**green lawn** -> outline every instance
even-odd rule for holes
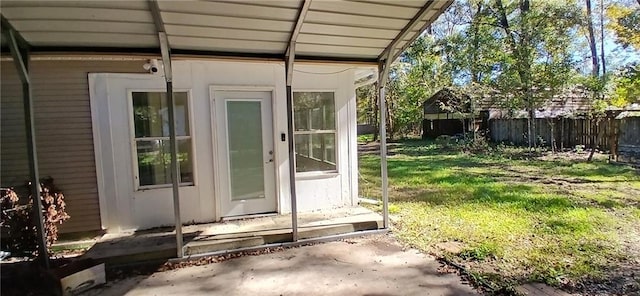
[[[455,148],[444,148],[431,142],[409,141],[391,146],[388,162],[390,190],[390,211],[396,235],[405,243],[438,256],[446,257],[467,267],[477,275],[501,285],[536,280],[558,285],[574,285],[582,281],[605,278],[622,266],[633,264],[640,254],[640,175],[630,167],[608,164],[605,159],[587,163],[585,154],[579,158],[544,156],[524,159],[524,150],[513,148],[503,148],[500,153],[489,155],[473,155],[464,153]],[[372,198],[380,198],[380,179],[379,156],[372,154],[360,155],[360,195]]]

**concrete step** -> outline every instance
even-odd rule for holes
[[[291,215],[277,215],[272,216],[235,220],[218,223],[196,224],[183,227],[184,250],[188,256],[256,247],[270,244],[292,242],[291,223]],[[92,258],[110,265],[130,264],[142,261],[156,261],[160,262],[176,256],[176,242],[175,233],[171,227],[139,231],[105,234],[82,256],[86,258]],[[298,220],[299,229],[298,233],[301,240],[382,228],[382,217],[367,209],[360,207],[347,207],[323,211],[299,213]]]
[[[176,254],[175,234],[170,232],[160,233],[139,234],[127,237],[110,239],[97,243],[82,256],[86,258],[91,258],[105,263],[109,266],[127,264],[146,261],[157,261],[175,258]],[[185,256],[190,256],[228,250],[232,250],[251,247],[257,247],[262,245],[288,242],[292,241],[292,233],[290,228],[275,229],[216,234],[204,234],[200,232],[194,232],[184,233],[184,244]],[[301,240],[368,230],[382,229],[382,220],[375,218],[362,216],[349,222],[336,223],[328,225],[321,223],[317,225],[312,223],[299,226],[298,235]]]
[[[268,244],[288,242],[292,240],[292,236],[291,229],[279,229],[277,230],[271,230],[246,233],[237,233],[199,237],[185,244],[185,256],[190,256],[228,250],[252,247]],[[310,226],[300,227],[298,231],[298,236],[301,240],[354,232],[379,229],[380,225],[379,221],[362,221],[360,222],[346,223],[330,225]]]

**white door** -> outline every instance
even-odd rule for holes
[[[220,213],[223,217],[230,216],[276,212],[275,175],[272,106],[271,92],[251,91],[213,91],[213,98],[214,130],[216,131],[217,155],[219,186],[218,193]]]

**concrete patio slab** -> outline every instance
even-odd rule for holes
[[[183,227],[184,247],[185,255],[189,256],[212,252],[259,246],[267,244],[287,242],[292,240],[291,227],[291,215],[274,215],[256,218],[240,219],[216,223],[192,225]],[[175,231],[170,228],[162,228],[143,231],[105,234],[82,256],[104,262],[110,265],[131,263],[137,261],[161,260],[176,257]],[[300,213],[298,217],[299,231],[299,239],[306,239],[367,230],[373,230],[382,228],[382,217],[366,208],[358,207],[346,207],[331,210],[305,213]]]
[[[283,251],[256,256],[246,256],[218,263],[184,268],[133,277],[110,283],[100,289],[89,291],[84,295],[282,295],[478,295],[474,288],[462,282],[459,275],[439,272],[441,265],[437,260],[412,249],[404,250],[390,235],[373,235],[364,237],[303,247],[287,249]]]

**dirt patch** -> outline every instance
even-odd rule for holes
[[[464,249],[465,248],[465,244],[458,242],[442,242],[444,243],[440,243],[436,244],[436,248],[440,249],[445,252],[453,254],[457,254],[461,253]]]

